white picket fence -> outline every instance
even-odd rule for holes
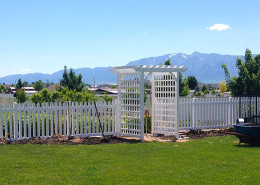
[[[93,103],[71,103],[71,102],[62,104],[52,103],[40,104],[19,104],[15,103],[10,105],[0,106],[0,139],[7,139],[14,140],[29,139],[33,137],[37,137],[46,138],[51,137],[56,134],[60,134],[66,136],[70,135],[79,136],[100,136],[103,130],[105,135],[122,135],[122,129],[120,128],[120,124],[116,125],[116,101],[109,103],[97,102],[97,107],[98,111],[97,112]],[[241,114],[241,117],[246,117],[250,115],[255,115],[260,113],[260,99],[250,98],[244,97],[239,103],[239,98],[228,98],[180,98],[179,103],[179,130],[204,129],[225,128],[232,127]],[[100,117],[101,127],[100,126],[97,114]],[[239,104],[241,104],[240,108],[239,110]],[[257,111],[255,108],[257,105]]]
[[[97,136],[102,134],[101,130],[103,129],[105,135],[115,135],[115,101],[114,101],[110,103],[97,102],[97,104],[98,114],[96,110],[94,104],[88,103],[70,103],[58,104],[48,103],[39,105],[31,104],[16,104],[2,107],[0,104],[0,139],[3,138],[13,140],[28,139],[34,137],[48,138],[56,134],[60,134],[66,136],[70,135],[79,136]],[[100,116],[101,128],[100,127],[97,114]]]
[[[239,108],[239,97],[230,97],[228,98],[180,98],[179,105],[179,122],[180,120],[179,130],[204,129],[225,128],[232,127],[232,125],[236,124],[236,121],[239,117],[239,111],[241,116],[242,117],[246,117],[250,115],[256,115],[256,110],[259,116],[260,107],[259,109],[260,102],[260,98],[256,99],[255,97],[249,98],[251,97],[241,97],[241,106],[240,111]],[[256,105],[258,109],[255,109]],[[252,107],[252,109],[249,108]]]

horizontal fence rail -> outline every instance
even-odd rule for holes
[[[236,124],[236,120],[240,117],[242,118],[247,117],[253,115],[259,115],[260,107],[259,109],[260,103],[260,98],[256,99],[255,97],[240,97],[240,101],[238,97],[231,97],[227,98],[180,98],[179,107],[179,130],[203,129],[226,128],[231,127]]]
[[[65,136],[73,135],[76,136],[97,136],[102,135],[100,126],[104,132],[104,135],[115,135],[115,101],[107,103],[105,103],[101,102],[97,102],[97,112],[93,103],[75,103],[69,102],[61,104],[54,103],[34,104],[19,104],[15,103],[8,106],[0,106],[0,139],[8,139],[12,140],[29,139],[33,137],[37,137],[46,138],[54,136],[56,133]],[[99,125],[98,116],[99,116],[101,125]]]

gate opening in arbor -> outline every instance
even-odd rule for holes
[[[179,73],[187,70],[186,66],[157,65],[143,65],[141,66],[134,66],[114,67],[111,71],[118,74],[118,101],[116,113],[117,117],[116,122],[117,133],[123,136],[137,137],[144,140],[144,82],[147,77],[150,80],[152,93],[151,97],[152,103],[152,124],[151,131],[152,135],[162,134],[167,135],[173,135],[178,138],[179,136],[178,111],[179,97]]]

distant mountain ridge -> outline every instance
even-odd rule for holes
[[[238,56],[232,55],[222,55],[214,53],[207,54],[195,52],[189,55],[181,53],[173,53],[155,57],[144,58],[139,60],[132,61],[127,64],[127,66],[144,65],[159,65],[164,63],[168,59],[170,59],[173,65],[184,65],[189,69],[182,76],[194,75],[200,82],[207,83],[218,83],[224,79],[224,72],[220,65],[224,62],[227,66],[231,75],[237,75],[236,60]],[[76,74],[81,73],[83,77],[83,81],[87,83],[93,84],[95,80],[95,84],[109,84],[117,82],[117,75],[110,72],[111,66],[109,67],[99,67],[91,69],[92,68],[84,68],[74,69]],[[57,83],[62,77],[63,69],[52,74],[33,73],[27,74],[21,74],[11,75],[0,78],[0,83],[13,84],[20,78],[24,81],[28,81],[30,83],[39,80],[52,82]],[[243,59],[245,57],[239,56]]]

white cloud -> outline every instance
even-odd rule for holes
[[[224,24],[215,24],[213,25],[208,28],[205,29],[212,30],[222,31],[232,28],[228,25]]]

